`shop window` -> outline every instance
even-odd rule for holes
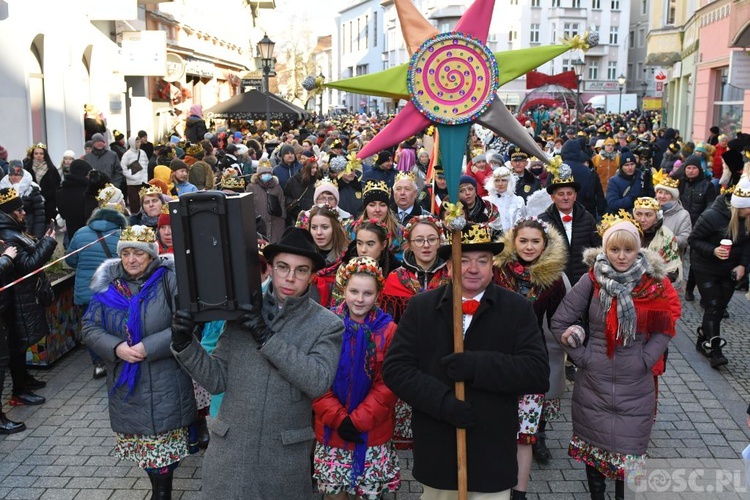
[[[730,84],[728,80],[728,69],[726,67],[714,72],[715,101],[714,100],[712,125],[717,125],[720,129],[722,134],[726,134],[732,136],[741,131],[744,108],[744,91]]]

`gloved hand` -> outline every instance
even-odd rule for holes
[[[172,331],[171,335],[172,343],[172,347],[176,352],[180,352],[187,348],[192,343],[195,324],[191,313],[186,310],[177,310],[174,314],[172,324]]]
[[[248,329],[254,339],[258,344],[260,349],[275,333],[267,327],[261,313],[262,309],[262,295],[257,291],[252,294],[252,309],[240,316],[239,321],[244,328]]]
[[[350,417],[346,416],[342,421],[337,431],[339,434],[345,441],[360,444],[364,442],[360,431],[358,431],[352,422]]]
[[[469,402],[459,400],[451,393],[447,393],[441,404],[440,413],[440,418],[445,421],[458,428],[468,428],[474,426],[475,420],[471,405]]]
[[[460,353],[454,353],[444,357],[441,360],[441,364],[444,368],[449,379],[455,382],[464,381],[470,381],[474,378],[476,370],[476,354],[470,351]]]

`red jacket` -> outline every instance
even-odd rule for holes
[[[376,342],[377,346],[375,369],[375,378],[369,393],[354,411],[349,415],[355,427],[362,432],[368,432],[367,446],[375,446],[385,444],[392,438],[395,424],[395,410],[396,396],[385,385],[382,378],[382,367],[385,355],[396,331],[396,324],[392,322],[385,328],[384,337],[384,342]],[[317,441],[324,444],[324,429],[326,425],[335,430],[348,414],[345,408],[330,389],[327,393],[313,401],[313,409],[315,416],[314,426]],[[331,436],[328,444],[337,448],[354,449],[355,444],[345,441],[334,431]]]

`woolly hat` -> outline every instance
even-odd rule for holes
[[[171,217],[169,213],[170,212],[164,212],[159,215],[157,225],[157,229],[161,228],[163,226],[171,226]]]
[[[264,160],[260,160],[258,166],[255,172],[259,175],[265,173],[272,173],[273,171],[273,167],[272,167],[270,162],[266,159]]]
[[[293,146],[289,144],[284,144],[280,149],[280,151],[279,156],[283,158],[284,155],[289,154],[295,154],[295,151]]]
[[[362,192],[362,207],[367,207],[372,201],[380,201],[388,205],[390,201],[391,194],[390,189],[385,182],[381,181],[367,180]]]
[[[482,161],[486,161],[486,155],[484,154],[478,154],[471,159],[472,164],[475,164]]]
[[[338,188],[334,181],[327,177],[323,177],[323,178],[316,182],[314,194],[313,198],[313,202],[316,203],[319,195],[325,192],[331,193],[336,200],[337,205],[338,205],[340,197]]]
[[[183,169],[188,169],[188,165],[183,161],[178,159],[172,159],[169,165],[170,170],[173,172]]]
[[[475,189],[477,188],[477,184],[476,180],[472,177],[467,175],[463,175],[462,177],[461,175],[459,182],[459,186],[463,184],[469,184],[473,185]]]
[[[114,140],[117,141],[123,140],[125,137],[123,133],[117,130],[116,129],[113,133]]]
[[[92,170],[92,166],[86,161],[81,159],[76,159],[71,162],[70,167],[70,174],[75,176],[86,177],[88,173]]]
[[[685,160],[683,164],[685,167],[689,165],[695,166],[699,168],[700,169],[702,169],[702,160],[700,156],[696,155],[692,154],[694,155],[689,155]]]
[[[113,185],[108,183],[105,187],[99,190],[96,197],[99,207],[103,207],[109,204],[116,205],[124,202],[124,197],[122,191]]]
[[[615,145],[615,142],[613,138],[609,137],[610,138],[605,139],[603,143],[603,146],[610,145]]]
[[[9,214],[16,210],[23,208],[23,202],[14,188],[10,187],[0,189],[0,211]]]
[[[634,155],[631,151],[627,149],[623,149],[620,153],[620,160],[619,167],[622,168],[625,164],[630,162],[637,163]]]
[[[92,144],[98,142],[105,142],[106,144],[106,141],[103,134],[99,133],[94,133],[91,138]]]
[[[25,171],[22,163],[18,160],[10,160],[8,168],[8,175],[23,176]]]
[[[74,151],[70,150],[65,150],[62,156],[64,158],[74,158],[74,160],[76,156]]]
[[[377,154],[377,158],[375,164],[379,166],[390,160],[391,160],[392,156],[390,152],[386,150],[383,150]]]
[[[750,208],[750,179],[742,175],[737,185],[734,188],[730,203],[733,208]]]
[[[156,241],[156,236],[153,229],[147,226],[141,225],[135,225],[127,228],[122,231],[117,246],[117,253],[120,258],[124,249],[131,248],[142,250],[150,255],[154,259],[158,258],[158,245]]]
[[[617,231],[623,230],[632,234],[636,237],[637,241],[641,241],[642,238],[640,228],[633,223],[626,220],[622,220],[613,224],[606,229],[602,236],[603,247],[606,251],[608,241],[611,236]]]
[[[654,174],[653,178],[654,188],[655,192],[661,190],[665,191],[671,194],[673,200],[677,200],[680,198],[679,187],[679,179],[674,179],[669,176],[663,171],[659,171]]]

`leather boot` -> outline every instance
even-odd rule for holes
[[[615,485],[615,500],[624,500],[625,494],[625,489],[624,480],[616,480]]]
[[[717,369],[721,366],[728,364],[728,359],[724,356],[722,352],[722,348],[727,342],[719,337],[714,337],[710,340],[711,352],[710,363],[713,369]]]
[[[546,445],[546,420],[542,419],[540,420],[539,429],[537,435],[537,441],[532,446],[533,458],[540,462],[546,462],[552,458],[551,452]]]
[[[197,424],[198,440],[197,444],[200,449],[207,449],[209,444],[210,436],[207,426],[206,417],[204,416],[200,416]]]
[[[706,339],[703,343],[703,348],[710,360],[711,366],[716,369],[728,363],[727,359],[722,352],[722,347],[726,346],[726,341],[720,337],[720,325],[719,321],[712,317],[703,319],[704,335]]]
[[[526,492],[518,491],[512,488],[511,493],[511,500],[526,500]]]
[[[153,486],[151,500],[171,500],[173,477],[173,471],[170,471],[165,474],[149,474],[151,477]]]
[[[589,465],[586,465],[586,472],[590,495],[591,500],[604,500],[606,488],[605,476],[595,468]]]
[[[41,389],[46,387],[46,382],[35,378],[27,371],[25,379],[25,387],[31,391]]]
[[[697,351],[707,357],[711,354],[704,349],[704,342],[706,341],[706,337],[704,335],[702,327],[697,327],[697,338],[695,346],[696,350]]]

